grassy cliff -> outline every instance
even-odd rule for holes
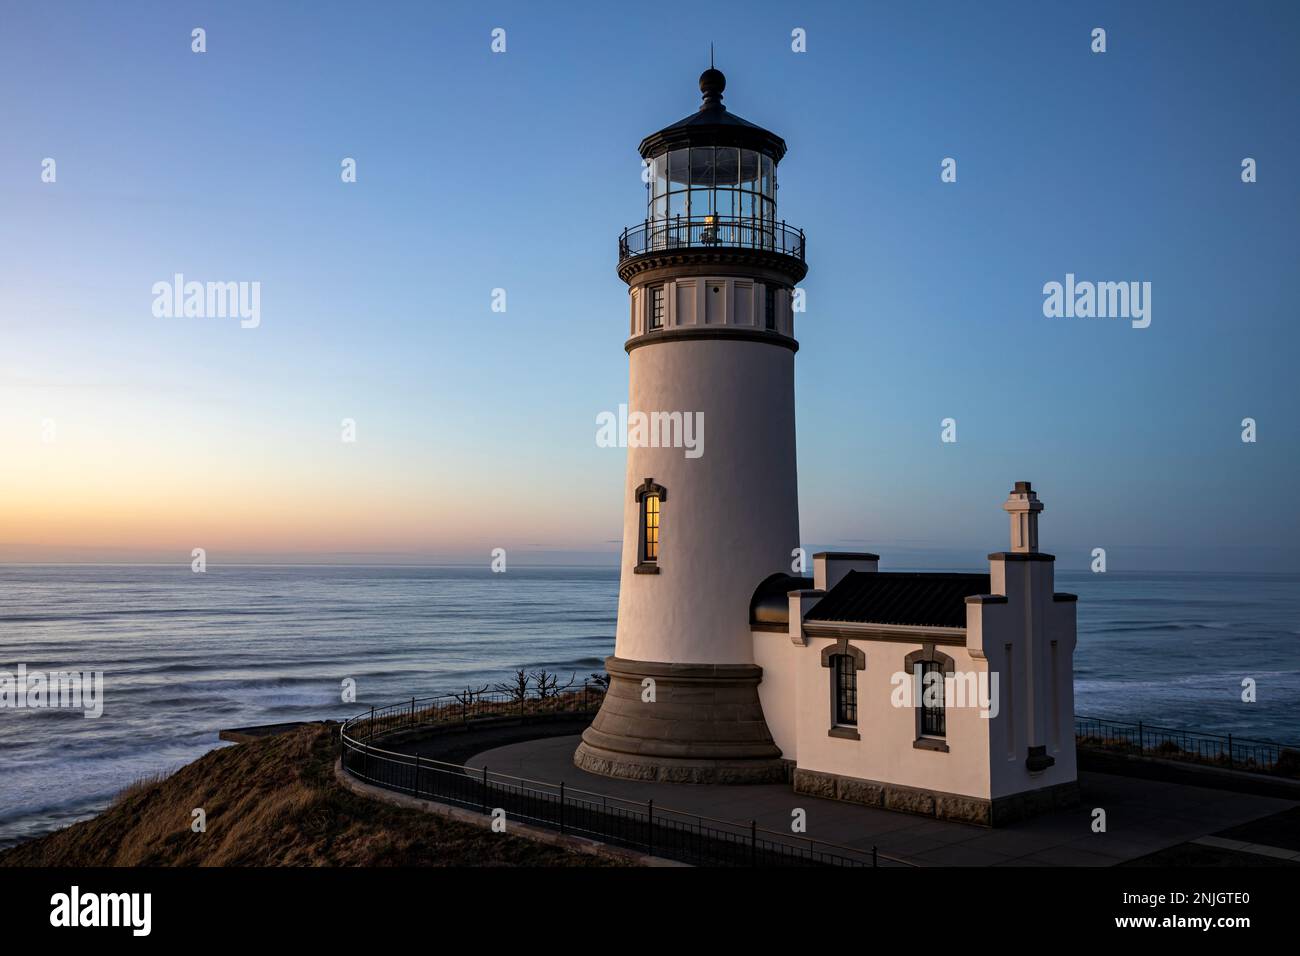
[[[286,734],[213,751],[167,778],[137,782],[100,815],[0,853],[0,866],[572,866],[609,865],[596,857],[501,834],[468,824],[355,796],[334,781],[332,727],[314,725]],[[206,812],[206,832],[191,832],[196,807]]]

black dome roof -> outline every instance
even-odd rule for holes
[[[638,150],[643,158],[649,158],[670,149],[692,146],[731,146],[754,149],[771,156],[778,163],[786,153],[786,144],[781,137],[728,111],[721,101],[727,80],[722,72],[711,67],[700,75],[699,84],[703,97],[702,105],[697,112],[643,139]]]

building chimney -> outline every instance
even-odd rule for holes
[[[873,553],[853,552],[819,552],[814,555],[814,590],[828,592],[851,571],[872,572],[878,571],[879,556]]]
[[[1044,507],[1028,481],[1017,481],[1002,508],[1010,514],[1011,534],[1011,551],[1018,553],[1038,553],[1038,514]]]

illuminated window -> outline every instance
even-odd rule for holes
[[[657,562],[658,556],[659,536],[660,499],[657,494],[646,494],[642,500],[642,562]]]
[[[640,512],[637,573],[658,573],[658,562],[660,547],[660,527],[661,507],[667,496],[666,489],[654,483],[653,479],[647,478],[643,484],[636,489],[636,498],[640,506]]]

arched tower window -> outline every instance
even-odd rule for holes
[[[660,550],[660,522],[662,505],[667,496],[665,487],[655,483],[652,478],[648,478],[636,489],[635,496],[640,506],[638,553],[638,563],[635,569],[635,573],[658,573],[658,562]]]

